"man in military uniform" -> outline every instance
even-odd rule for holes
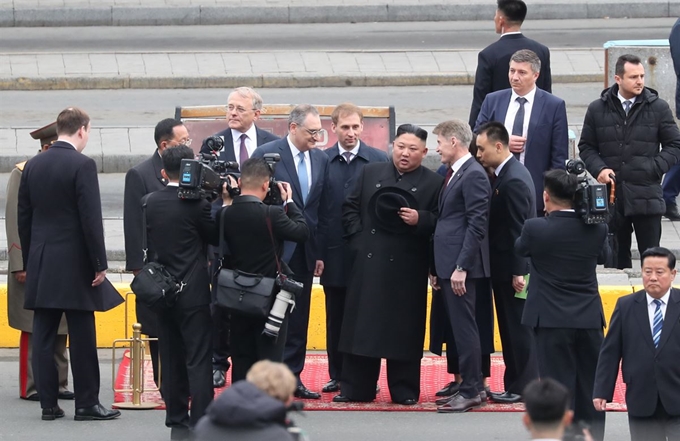
[[[32,401],[39,401],[39,396],[36,390],[31,362],[32,356],[32,343],[33,311],[24,309],[25,279],[26,275],[23,264],[21,243],[19,238],[17,214],[19,185],[26,160],[18,164],[11,172],[7,187],[6,206],[6,220],[5,224],[8,247],[8,263],[7,300],[8,320],[10,327],[21,331],[20,341],[19,368],[20,398]],[[66,356],[67,326],[62,316],[56,340],[54,358],[58,369],[59,383],[59,389],[58,398],[72,400],[74,396],[73,392],[68,390],[68,360]],[[47,150],[57,138],[56,127],[56,122],[30,133],[31,137],[40,141],[41,148],[38,152]]]

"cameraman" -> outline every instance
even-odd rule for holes
[[[543,199],[548,217],[525,220],[521,235],[515,243],[516,254],[530,258],[530,277],[527,297],[521,324],[534,328],[540,378],[551,377],[563,384],[573,393],[572,405],[575,422],[584,421],[592,427],[593,439],[602,441],[604,434],[604,413],[595,410],[591,400],[599,351],[603,338],[603,329],[605,322],[596,274],[597,261],[603,261],[608,249],[606,223],[587,225],[572,207],[578,184],[578,177],[563,170],[552,170],[545,173]]]
[[[238,183],[241,193],[232,200],[227,191],[223,192],[223,201],[228,207],[219,212],[216,221],[218,226],[224,215],[224,237],[230,253],[230,261],[233,269],[262,275],[266,277],[277,277],[276,255],[280,261],[283,248],[283,241],[305,242],[309,235],[309,230],[301,212],[292,199],[292,189],[288,183],[282,182],[277,183],[285,206],[267,206],[262,202],[269,191],[271,171],[265,160],[260,158],[250,158],[241,165],[241,175]],[[277,339],[263,335],[266,318],[256,318],[240,315],[233,310],[231,316],[232,383],[245,379],[248,371],[255,362],[265,359],[282,363],[288,323],[288,312],[286,314]],[[269,231],[266,220],[267,216],[271,218],[272,238]],[[272,241],[277,245],[274,249]]]

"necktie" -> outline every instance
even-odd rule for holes
[[[662,330],[663,324],[663,317],[661,309],[662,301],[658,299],[652,300],[656,307],[654,314],[653,323],[653,339],[655,347],[658,347]]]
[[[306,203],[307,198],[309,190],[309,185],[306,165],[305,160],[304,152],[300,152],[298,155],[299,159],[298,168],[298,176],[302,195],[303,199],[303,203]]]
[[[629,100],[625,100],[623,104],[624,104],[624,111],[627,116],[631,108],[632,104],[633,103]]]
[[[448,185],[448,184],[450,180],[453,175],[453,171],[451,167],[449,167],[447,171],[447,173],[444,180],[440,194],[440,198],[443,193]]]
[[[246,145],[246,139],[248,138],[246,134],[245,133],[240,136],[240,146],[239,163],[242,167],[242,165],[248,158],[248,153]]]
[[[512,129],[512,135],[521,136],[523,135],[523,131],[525,112],[524,106],[527,101],[527,99],[523,97],[517,97],[516,101],[519,103],[519,108],[515,116]],[[520,153],[513,153],[516,159],[520,159]]]
[[[352,153],[350,152],[343,152],[342,154],[348,164],[351,162],[352,157]]]

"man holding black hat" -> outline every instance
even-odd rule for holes
[[[8,274],[12,274],[7,279],[8,322],[10,327],[21,331],[19,349],[19,370],[20,398],[32,401],[39,401],[39,396],[36,389],[32,366],[32,344],[33,312],[24,308],[25,286],[26,273],[24,269],[21,244],[19,236],[17,215],[19,186],[26,160],[16,165],[10,174],[7,187],[6,218],[5,223],[8,247]],[[67,329],[66,322],[62,316],[55,345],[54,360],[58,370],[59,386],[58,398],[72,400],[74,396],[73,392],[68,390],[68,360],[66,354]],[[56,121],[30,133],[31,137],[40,141],[41,148],[39,152],[46,151],[57,138],[56,127]]]
[[[437,200],[442,183],[442,177],[422,166],[422,161],[427,153],[426,142],[427,132],[419,127],[408,124],[398,127],[392,155],[392,163],[370,163],[363,168],[354,188],[343,205],[343,227],[354,262],[348,283],[345,311],[352,311],[344,314],[339,349],[344,354],[341,378],[341,395],[334,397],[334,402],[373,401],[375,397],[381,358],[386,358],[388,381],[392,402],[410,406],[417,403],[420,395],[420,361],[422,357],[425,329],[430,238],[437,218]]]

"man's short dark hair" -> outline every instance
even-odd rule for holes
[[[568,389],[558,382],[550,378],[544,378],[531,381],[524,390],[522,395],[525,403],[526,410],[533,424],[540,429],[550,429],[559,425],[565,414],[569,409],[570,401],[570,395]]]
[[[57,118],[56,130],[58,135],[65,135],[70,136],[76,134],[80,128],[87,127],[90,122],[90,117],[81,109],[74,107],[70,107],[61,111]]]
[[[405,133],[414,135],[418,138],[425,142],[427,141],[427,137],[428,135],[427,131],[416,125],[412,124],[401,124],[397,129],[396,133],[396,137],[398,137]]]
[[[615,75],[616,75],[622,78],[625,72],[625,64],[630,63],[636,65],[641,64],[641,59],[637,56],[630,54],[625,54],[620,56],[617,60],[615,67]]]
[[[497,0],[497,8],[506,18],[510,22],[518,24],[522,24],[526,17],[527,13],[527,7],[524,1],[520,0]]]
[[[154,133],[154,138],[157,146],[160,146],[161,142],[166,141],[172,140],[174,137],[174,127],[178,126],[183,125],[182,121],[172,118],[168,118],[161,121],[156,125]]]
[[[261,158],[250,158],[243,163],[240,169],[241,173],[240,180],[241,178],[241,188],[256,189],[271,177],[271,171],[266,161]]]
[[[510,61],[517,63],[529,63],[531,67],[532,73],[540,73],[541,67],[541,61],[537,54],[530,50],[526,49],[522,49],[515,52],[511,57]]]
[[[509,134],[507,130],[503,124],[497,121],[490,121],[481,125],[478,130],[478,135],[485,134],[488,140],[495,144],[496,142],[500,142],[505,148],[509,148]]]
[[[643,266],[645,258],[650,257],[666,257],[668,260],[668,265],[669,269],[674,270],[676,263],[676,258],[674,254],[668,249],[663,247],[652,247],[644,251],[641,255],[641,263]]]
[[[568,206],[573,206],[574,197],[578,184],[578,180],[577,176],[569,173],[565,170],[559,169],[555,169],[544,172],[544,189],[555,202],[561,205]]]
[[[174,180],[179,178],[179,175],[182,159],[194,159],[194,153],[189,147],[182,145],[170,147],[164,150],[161,155],[162,159],[163,167],[168,177]]]

